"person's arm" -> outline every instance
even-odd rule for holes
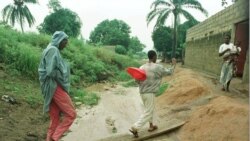
[[[239,56],[241,51],[241,47],[237,46],[239,47],[236,46],[236,51],[237,49],[236,55]]]
[[[226,50],[219,52],[219,56],[223,56],[227,51],[231,51],[230,50],[228,47]]]
[[[164,68],[163,66],[163,75],[169,75],[173,74],[176,64],[176,59],[174,58],[172,58],[172,66],[169,68]]]
[[[48,50],[47,54],[45,56],[46,66],[45,70],[46,68],[46,75],[50,77],[54,77],[53,75],[55,74],[53,73],[57,66],[56,67],[57,63],[58,56],[57,54],[57,50],[53,48],[49,49],[51,50]]]

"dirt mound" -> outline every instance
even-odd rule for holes
[[[169,77],[174,78],[174,79],[169,82],[170,84],[170,88],[162,95],[157,98],[157,103],[160,105],[168,104],[169,105],[179,105],[188,103],[200,97],[209,93],[209,90],[207,86],[201,81],[197,78],[198,76],[190,70],[186,69],[185,71],[181,70],[177,70],[175,74],[172,76]],[[167,79],[163,81],[169,81],[167,77]]]
[[[30,105],[24,102],[14,105],[12,105],[3,101],[0,101],[0,140],[3,141],[34,141],[38,141],[45,140],[47,127],[48,125],[48,117],[42,114],[42,111],[41,111],[37,109],[42,109],[42,106],[37,107],[35,108],[31,108]]]
[[[238,103],[237,101],[231,98],[225,96],[221,96],[212,100],[210,104],[203,106],[194,111],[188,123],[186,123],[180,131],[180,140],[187,141],[226,141],[230,140],[235,141],[248,141],[249,125],[248,114],[249,112],[247,104]]]

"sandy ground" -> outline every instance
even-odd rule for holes
[[[107,137],[116,134],[126,133],[135,120],[139,117],[142,110],[140,97],[138,93],[138,87],[125,88],[121,86],[117,85],[112,87],[112,86],[100,88],[100,86],[93,86],[93,87],[89,89],[95,89],[99,87],[100,90],[95,91],[100,95],[101,99],[98,105],[93,107],[88,107],[82,106],[78,111],[78,117],[74,123],[71,128],[71,132],[61,140],[66,141],[92,141]],[[109,119],[114,120],[114,126],[110,125],[105,121]],[[116,131],[112,128],[115,127]]]
[[[186,124],[174,132],[149,140],[152,141],[233,141],[249,141],[249,100],[249,93],[248,86],[241,84],[237,78],[232,81],[232,88],[230,92],[222,92],[218,83],[218,79],[186,68],[177,67],[175,71],[174,75],[165,77],[163,81],[169,82],[170,86],[166,92],[157,98],[156,111],[156,123],[163,125],[166,122],[175,119],[186,121]],[[122,141],[123,139],[119,138],[119,134],[128,134],[128,130],[133,123],[137,120],[142,110],[140,97],[138,93],[138,88],[135,87],[127,88],[117,85],[114,87],[105,85],[107,86],[94,86],[90,89],[99,93],[101,97],[100,103],[94,107],[83,107],[78,110],[78,118],[72,126],[71,131],[61,140],[66,141],[93,141],[110,136],[118,136],[117,141]],[[116,133],[112,132],[112,126],[107,125],[106,119],[110,117],[115,120]]]

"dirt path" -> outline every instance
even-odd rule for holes
[[[78,117],[74,124],[72,125],[71,130],[72,132],[68,133],[63,139],[63,141],[73,141],[71,140],[78,141],[92,141],[110,136],[115,134],[126,133],[134,121],[138,118],[141,111],[141,103],[140,98],[138,92],[138,87],[134,87],[126,88],[118,85],[114,87],[110,86],[100,86],[94,86],[89,89],[95,89],[99,87],[99,92],[97,91],[101,97],[98,105],[91,108],[89,107],[81,107],[78,111]],[[115,126],[117,130],[116,131],[112,129],[113,125],[107,124],[106,119],[110,118],[115,120]]]
[[[175,132],[152,139],[155,141],[176,141],[180,140],[191,141],[213,141],[217,140],[226,141],[230,140],[235,141],[247,141],[249,130],[248,123],[249,101],[248,103],[249,94],[248,85],[242,85],[238,79],[234,79],[232,82],[232,88],[230,93],[220,91],[220,86],[217,79],[199,72],[184,68],[177,67],[174,75],[164,78],[165,81],[169,82],[170,86],[166,92],[157,98],[156,111],[156,123],[163,125],[165,122],[176,119],[188,122],[183,127]],[[133,122],[138,118],[142,109],[137,87],[125,88],[119,85],[114,87],[108,86],[94,86],[90,89],[99,93],[101,97],[100,103],[93,108],[83,107],[78,110],[78,116],[79,116],[71,128],[71,132],[66,135],[63,139],[63,141],[93,141],[110,136],[117,136],[117,141],[122,141],[121,134],[129,134],[128,130]],[[105,120],[111,116],[115,121],[116,133],[112,132],[112,126],[108,126]]]

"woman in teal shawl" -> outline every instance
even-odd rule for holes
[[[46,141],[58,141],[62,135],[70,126],[73,122],[76,116],[75,110],[71,100],[68,94],[69,92],[70,83],[69,81],[70,71],[69,67],[66,63],[61,56],[60,51],[65,48],[68,42],[68,37],[63,31],[57,31],[53,34],[51,43],[47,47],[43,52],[42,56],[38,70],[39,74],[39,79],[41,86],[42,93],[44,98],[44,104],[43,108],[44,112],[49,112],[50,118],[50,125],[48,130],[47,137]],[[61,123],[60,121],[60,113],[63,113],[64,117]]]

